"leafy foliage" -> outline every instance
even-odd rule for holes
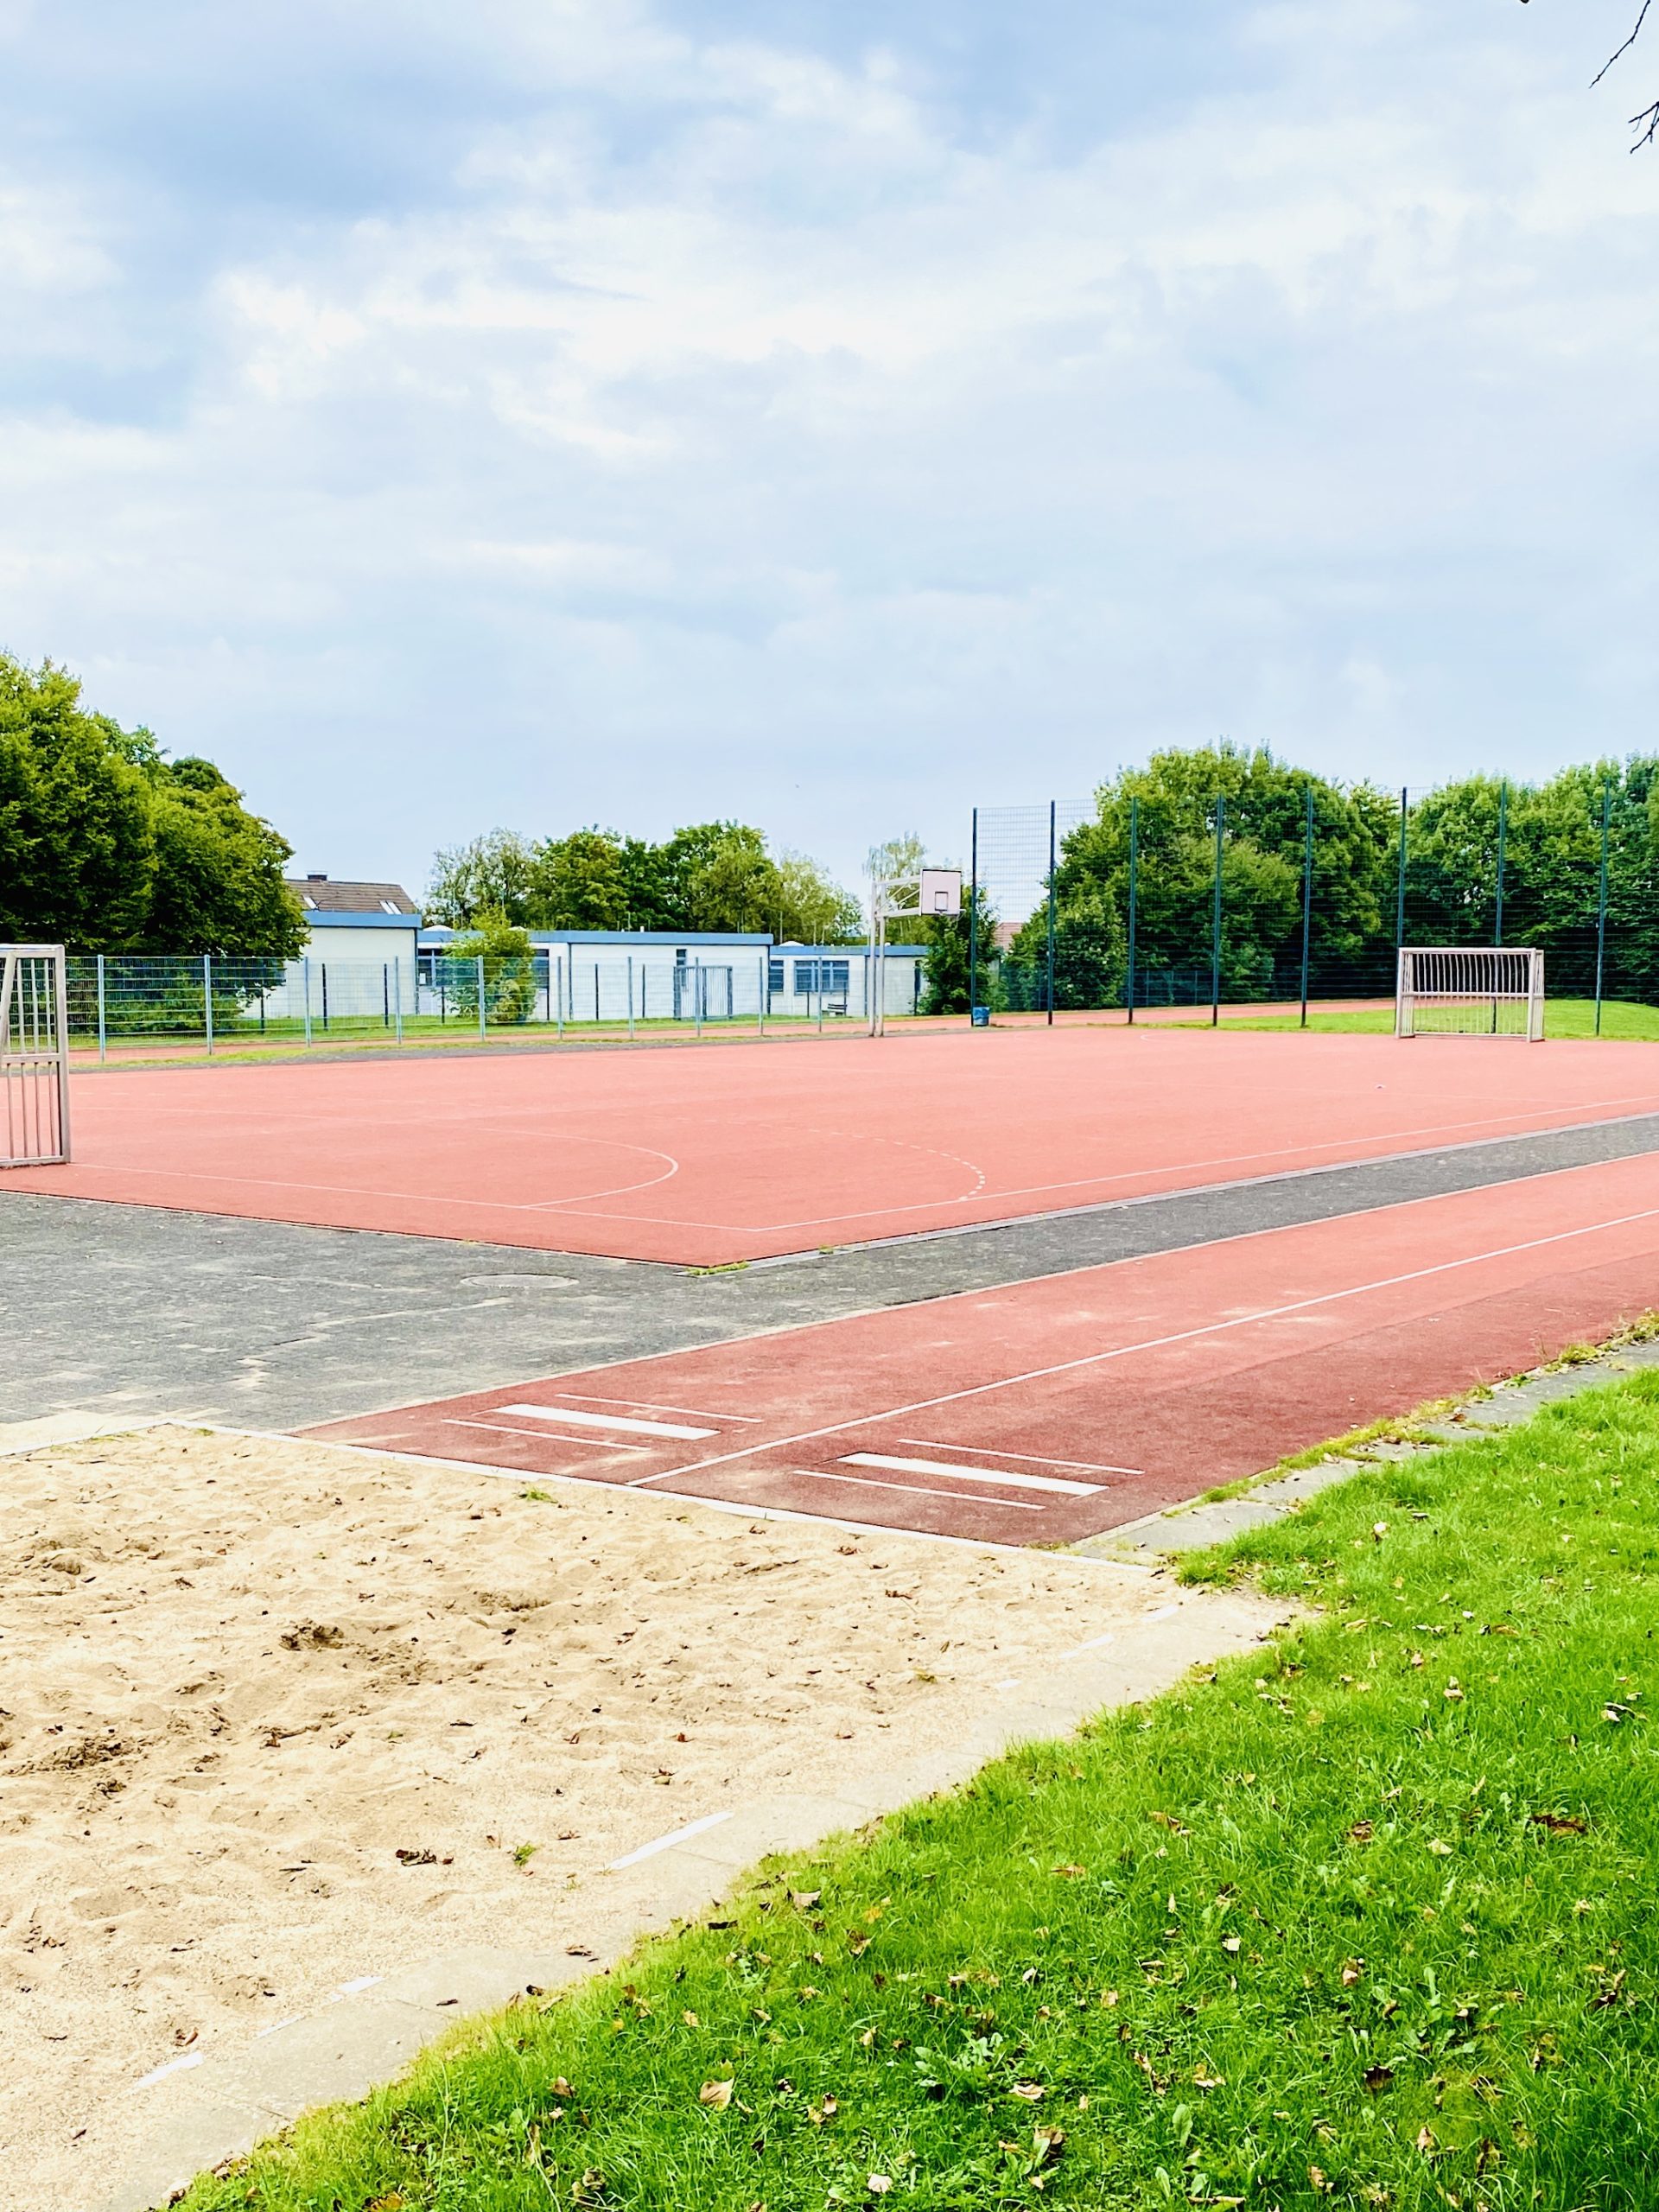
[[[79,680],[49,663],[35,671],[0,653],[0,938],[64,943],[75,951],[219,952],[282,958],[298,952],[306,933],[297,902],[283,886],[282,870],[291,849],[270,825],[245,810],[240,795],[210,762],[192,757],[168,763],[149,731],[124,732],[111,720],[82,707]]]
[[[543,929],[771,932],[777,938],[828,944],[849,942],[857,934],[857,904],[806,856],[791,851],[772,858],[762,832],[748,825],[721,821],[683,827],[660,845],[594,827],[534,843],[504,829],[436,855],[427,905],[432,918],[464,927],[485,913],[498,913],[518,925]]]

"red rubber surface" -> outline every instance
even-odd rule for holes
[[[1239,1477],[1357,1426],[1538,1362],[1659,1304],[1659,1159],[1649,1156],[644,1361],[621,1363],[308,1429],[306,1434],[506,1469],[529,1478],[556,1475],[874,1524],[1014,1543],[1072,1541]],[[853,1453],[913,1463],[899,1469],[851,1462]]]
[[[0,1186],[255,1217],[706,1265],[1088,1205],[1110,1200],[1659,1109],[1659,1054],[1644,1044],[1489,1041],[1064,1027],[730,1047],[118,1071],[73,1079],[74,1164],[0,1178]]]

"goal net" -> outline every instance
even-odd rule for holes
[[[62,947],[0,945],[0,1168],[60,1163],[69,1158],[66,957]]]
[[[1402,948],[1399,954],[1395,1034],[1403,1037],[1430,1034],[1510,1036],[1541,1042],[1544,1034],[1544,971],[1542,953],[1534,949],[1466,948]]]

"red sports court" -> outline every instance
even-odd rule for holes
[[[1067,1211],[1159,1193],[1659,1111],[1659,1056],[1646,1044],[1427,1039],[1077,1027],[681,1048],[594,1051],[91,1073],[73,1079],[77,1153],[73,1166],[17,1172],[6,1187],[265,1219],[709,1266]]]

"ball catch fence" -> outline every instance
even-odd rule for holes
[[[1225,1008],[1310,1024],[1321,1007],[1359,1014],[1379,1028],[1394,1025],[1402,952],[1505,955],[1473,995],[1499,1033],[1531,1033],[1530,982],[1514,996],[1510,961],[1548,956],[1551,992],[1585,1003],[1573,1022],[1600,1034],[1606,1001],[1659,1005],[1659,779],[1565,778],[1542,795],[1490,780],[1469,788],[1344,791],[1276,770],[1273,785],[1200,798],[1127,777],[1104,787],[1096,800],[974,810],[962,963],[963,1000],[981,1022],[997,1014],[1054,1018],[1069,1011],[1119,1012],[1129,1023],[1155,1009],[1185,1009],[1216,1024]]]

